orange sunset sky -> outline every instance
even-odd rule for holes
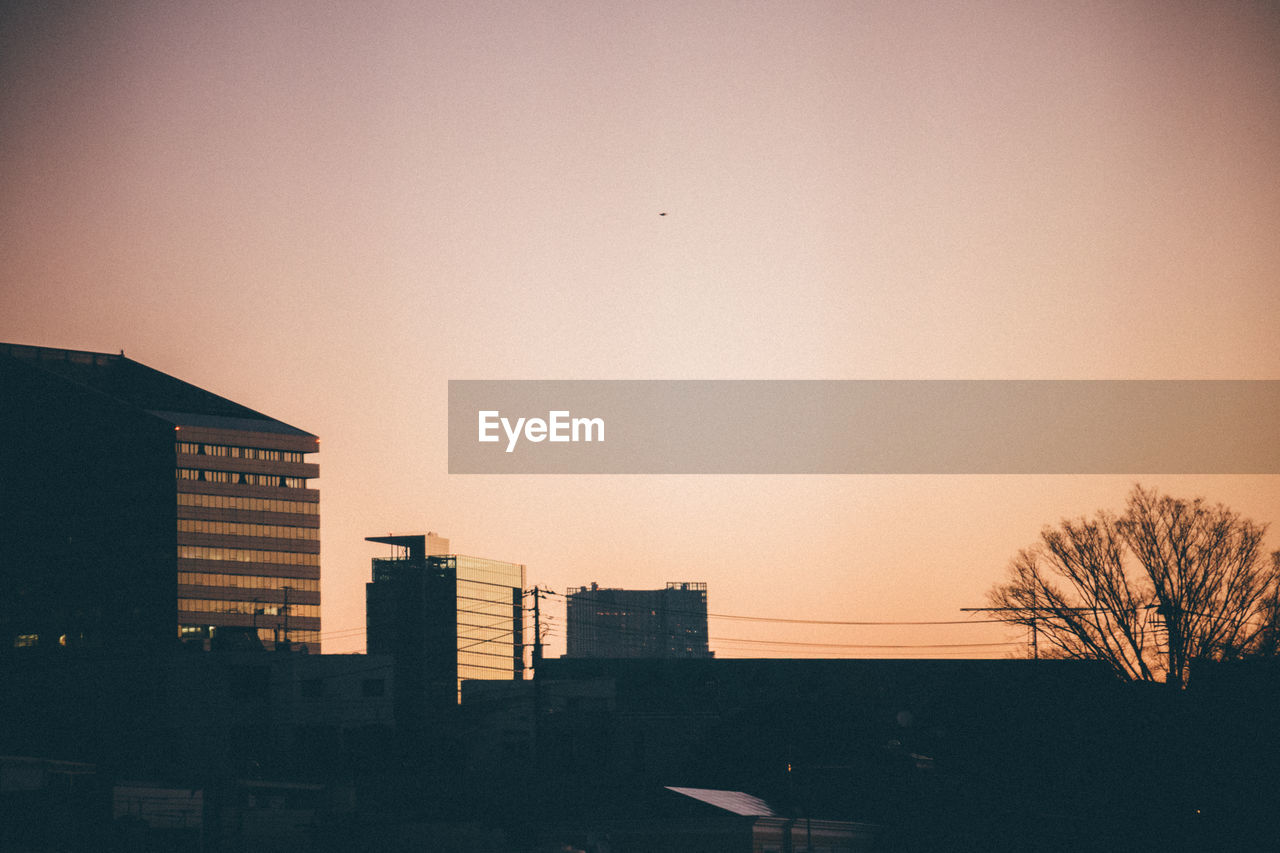
[[[44,3],[18,0],[0,10],[0,341],[117,352],[321,435],[324,651],[363,651],[364,591],[375,534],[438,531],[460,552],[528,564],[528,585],[657,587],[672,579],[708,582],[711,613],[808,620],[923,621],[962,619],[1046,522],[1121,504],[1132,482],[1224,502],[1258,520],[1280,523],[1280,476],[449,476],[445,393],[448,379],[1280,379],[1280,7],[1273,3],[1107,2],[408,2]],[[1022,655],[1024,632],[988,625],[826,626],[714,617],[711,644],[720,656]],[[551,599],[551,655],[563,650],[563,602]]]

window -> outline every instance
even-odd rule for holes
[[[220,599],[205,599],[180,597],[177,601],[179,611],[190,613],[215,613],[249,615],[280,616],[284,614],[285,604],[278,602],[261,602]],[[291,617],[312,618],[320,618],[320,604],[309,604],[289,603],[287,612]]]
[[[285,451],[281,450],[210,444],[204,444],[192,442],[176,442],[176,449],[178,453],[193,455],[202,455],[264,460],[265,461],[282,461],[300,463],[304,461],[304,453],[297,451]]]
[[[318,515],[319,503],[313,502],[280,500],[276,499],[185,493],[177,493],[177,505],[187,506],[314,515]],[[192,469],[180,469],[176,471],[179,479],[197,480],[198,472]]]
[[[244,575],[225,573],[179,571],[177,575],[177,584],[187,586],[220,587],[280,590],[286,587],[303,592],[320,592],[320,583],[318,579],[280,577],[249,574]]]
[[[268,525],[231,522],[178,519],[178,531],[197,533],[291,539],[318,540],[318,528],[309,528],[278,525]]]
[[[312,553],[300,553],[268,550],[178,545],[177,556],[182,559],[205,560],[224,560],[242,562],[251,562],[293,565],[320,566],[319,555]]]
[[[255,474],[239,472],[218,471],[199,469],[176,468],[175,472],[176,478],[207,482],[230,483],[294,489],[302,489],[307,487],[307,479],[300,477],[282,476],[274,474]]]

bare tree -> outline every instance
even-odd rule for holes
[[[1010,565],[1010,578],[993,589],[988,597],[1002,620],[1029,627],[1052,657],[1105,660],[1121,678],[1164,681],[1185,686],[1191,661],[1234,659],[1256,654],[1275,654],[1280,640],[1280,551],[1267,558],[1261,547],[1266,528],[1219,504],[1172,498],[1136,485],[1121,515],[1099,510],[1094,517],[1066,520],[1042,530],[1039,544],[1020,552]]]

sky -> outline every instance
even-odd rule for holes
[[[1133,482],[1225,503],[1259,521],[1280,522],[1280,476],[449,476],[446,464],[448,379],[1280,379],[1280,7],[1273,3],[1107,2],[361,2],[91,3],[18,0],[0,10],[0,341],[117,352],[320,435],[324,651],[363,651],[364,588],[377,547],[364,536],[437,531],[459,552],[526,564],[528,586],[657,588],[672,580],[708,583],[713,648],[722,656],[1024,655],[1023,632],[989,625],[826,626],[726,619],[718,614],[804,620],[908,622],[962,620],[1046,523],[1121,505]],[[549,654],[563,650],[563,599],[551,598]]]

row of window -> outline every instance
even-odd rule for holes
[[[219,599],[204,599],[178,598],[178,607],[179,611],[227,613],[253,615],[255,612],[260,615],[283,615],[286,609],[284,604],[238,601]],[[320,618],[320,605],[308,604],[289,604],[288,615],[295,617],[309,617]]]
[[[197,533],[252,536],[259,537],[287,539],[319,540],[319,529],[291,526],[257,524],[230,522],[178,519],[178,531]]]
[[[179,638],[185,640],[210,637],[219,630],[217,626],[183,624],[179,626]],[[316,644],[320,642],[319,631],[309,630],[296,630],[291,627],[287,634],[291,642],[296,643]],[[260,639],[267,643],[273,642],[276,628],[271,627],[263,628],[259,627],[258,632]]]
[[[524,565],[462,555],[457,555],[456,560],[457,577],[459,581],[465,580],[511,587],[524,588]]]
[[[268,550],[178,545],[178,557],[186,559],[213,560],[223,560],[294,565],[319,566],[319,555]]]
[[[188,585],[276,590],[280,590],[286,587],[303,592],[320,592],[320,583],[318,579],[283,578],[257,575],[243,575],[220,573],[190,572],[177,572],[177,584]]]
[[[456,582],[459,597],[469,601],[484,602],[496,604],[504,604],[510,607],[513,603],[513,595],[517,588],[512,586],[492,584],[458,578]]]
[[[176,468],[175,472],[177,479],[216,483],[224,483],[289,488],[306,488],[306,478],[283,476],[272,474],[255,474],[251,473],[181,468]]]
[[[493,666],[486,664],[467,664],[460,661],[458,667],[459,681],[466,679],[489,679],[510,680],[514,677],[515,667],[508,659],[505,665]]]
[[[176,451],[183,454],[217,456],[274,461],[303,462],[303,452],[289,451],[187,442],[176,442]]]
[[[315,502],[293,501],[276,499],[182,493],[178,493],[177,498],[178,505],[211,508],[318,515],[319,511],[319,504]]]

